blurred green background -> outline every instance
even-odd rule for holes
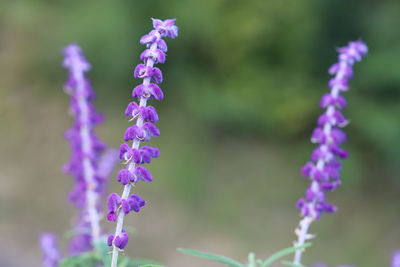
[[[70,228],[75,211],[65,200],[73,180],[59,171],[70,152],[62,133],[70,126],[71,119],[67,113],[69,98],[61,90],[67,74],[61,66],[61,48],[73,41],[81,45],[93,67],[89,75],[98,94],[96,107],[106,115],[106,122],[97,129],[101,138],[112,147],[118,146],[128,123],[123,113],[133,87],[139,83],[131,76],[143,47],[138,44],[139,37],[151,29],[150,17],[177,19],[181,35],[175,40],[168,40],[169,48],[167,64],[163,65],[165,101],[155,104],[159,111],[161,136],[151,142],[162,150],[162,155],[150,167],[156,180],[151,184],[139,184],[136,190],[150,203],[141,213],[129,216],[127,223],[136,229],[126,252],[129,256],[153,258],[169,266],[221,266],[201,259],[191,258],[175,251],[176,247],[185,247],[223,254],[244,261],[248,252],[253,251],[261,258],[291,244],[295,237],[293,232],[299,218],[293,204],[304,192],[308,181],[300,178],[299,169],[307,160],[313,147],[309,138],[320,110],[318,106],[319,97],[327,90],[327,69],[337,58],[336,47],[344,45],[350,40],[361,38],[369,45],[370,53],[364,61],[356,66],[356,75],[346,96],[350,104],[345,113],[352,123],[346,129],[350,141],[344,145],[351,155],[344,165],[343,186],[328,196],[329,201],[339,206],[339,212],[331,216],[327,215],[312,227],[312,232],[317,234],[314,245],[305,255],[305,264],[323,260],[332,266],[345,262],[364,267],[388,266],[390,252],[400,248],[400,211],[399,206],[400,174],[400,34],[400,2],[396,0],[200,0],[94,1],[2,0],[0,4],[0,237],[0,266],[39,266],[41,255],[36,241],[41,231],[52,231],[61,236]],[[112,177],[110,191],[121,192],[122,188]],[[106,229],[112,229],[113,224],[105,223]]]

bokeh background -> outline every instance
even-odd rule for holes
[[[309,138],[320,110],[318,106],[319,97],[327,90],[327,68],[337,59],[335,48],[360,37],[370,46],[370,55],[356,67],[356,75],[346,96],[350,107],[344,111],[352,123],[346,128],[350,140],[345,146],[351,157],[344,163],[343,186],[327,197],[339,207],[339,213],[327,216],[312,226],[312,232],[318,234],[313,246],[305,255],[305,263],[323,261],[332,266],[343,263],[366,267],[388,266],[391,252],[400,248],[400,211],[399,207],[400,173],[400,34],[400,2],[396,0],[194,0],[46,1],[1,0],[0,8],[0,266],[40,266],[41,256],[36,237],[43,231],[52,231],[60,236],[62,249],[66,247],[65,233],[71,226],[76,211],[65,201],[73,182],[71,178],[61,173],[60,168],[68,159],[70,151],[62,133],[70,126],[71,119],[67,113],[69,99],[62,89],[67,74],[61,66],[61,48],[72,42],[80,43],[93,67],[89,74],[98,96],[95,106],[106,115],[106,122],[98,128],[98,134],[111,147],[118,147],[128,123],[122,112],[130,99],[130,91],[138,82],[131,76],[143,47],[138,44],[139,37],[151,29],[150,17],[165,19],[175,17],[180,28],[180,37],[169,41],[168,62],[163,66],[165,101],[153,104],[159,109],[161,136],[151,142],[162,150],[162,156],[150,166],[156,180],[150,184],[140,184],[136,190],[150,203],[141,213],[128,217],[127,224],[136,229],[126,253],[132,257],[151,258],[169,266],[222,266],[205,260],[189,257],[175,251],[178,246],[224,254],[244,262],[249,251],[254,251],[261,258],[290,245],[295,237],[293,232],[299,218],[293,204],[304,192],[308,182],[300,177],[299,169],[307,160],[313,147]],[[122,188],[112,176],[109,191],[121,192]],[[112,229],[113,224],[105,223],[105,229]]]

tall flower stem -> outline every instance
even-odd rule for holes
[[[312,152],[311,160],[302,169],[303,176],[309,178],[311,182],[309,187],[306,191],[306,196],[297,202],[302,217],[296,230],[297,240],[294,245],[299,247],[314,236],[308,232],[313,222],[321,217],[323,213],[333,213],[338,209],[325,201],[325,191],[332,191],[341,185],[340,177],[341,165],[338,159],[347,157],[347,152],[340,147],[340,144],[346,141],[346,134],[340,129],[349,123],[342,114],[341,111],[347,104],[345,98],[339,94],[348,90],[348,82],[353,76],[353,72],[352,68],[355,62],[360,60],[367,52],[367,46],[361,41],[350,42],[346,47],[339,48],[339,61],[329,69],[329,73],[335,76],[329,81],[330,92],[322,97],[320,104],[321,108],[325,108],[325,113],[320,116],[318,120],[318,125],[312,135],[311,141],[320,145]],[[301,260],[304,250],[296,250],[293,261],[294,264],[301,264]]]
[[[178,29],[175,25],[175,19],[169,19],[164,21],[157,19],[153,19],[153,24],[154,30],[141,38],[140,43],[146,45],[147,49],[141,54],[140,58],[145,64],[140,64],[135,68],[134,77],[143,79],[142,84],[135,87],[132,93],[132,97],[139,99],[139,105],[135,102],[130,102],[124,114],[137,122],[125,131],[124,138],[124,142],[133,141],[131,146],[125,143],[120,146],[120,159],[125,160],[126,168],[120,170],[116,179],[124,185],[123,194],[120,196],[114,193],[109,196],[108,203],[108,213],[107,218],[111,221],[116,221],[116,228],[114,234],[108,237],[108,245],[113,246],[111,266],[116,267],[117,265],[119,252],[124,249],[128,242],[129,237],[123,228],[125,215],[132,211],[138,212],[146,203],[142,198],[135,194],[130,195],[132,189],[138,181],[152,182],[152,176],[148,170],[142,166],[136,166],[140,164],[150,163],[152,159],[159,156],[159,149],[147,146],[140,147],[141,141],[148,141],[153,137],[159,136],[160,132],[153,123],[158,122],[158,116],[155,108],[151,106],[147,106],[147,101],[150,99],[162,100],[164,94],[157,84],[162,82],[162,74],[160,69],[153,66],[156,64],[165,62],[167,46],[162,37],[176,38],[178,34]]]

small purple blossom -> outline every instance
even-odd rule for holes
[[[178,27],[175,25],[176,19],[168,19],[164,21],[163,21],[159,19],[152,19],[153,23],[153,27],[159,32],[161,36],[166,37],[172,38],[173,39],[177,37],[178,35]]]
[[[398,251],[394,251],[392,255],[391,262],[391,267],[400,267],[400,250],[396,250]]]
[[[125,248],[128,243],[129,239],[129,237],[127,233],[123,232],[121,234],[117,235],[114,239],[114,246],[122,250]]]
[[[329,73],[334,76],[329,82],[330,93],[323,95],[320,102],[321,108],[325,109],[324,113],[317,119],[317,127],[313,132],[311,138],[311,142],[319,145],[314,150],[311,155],[310,161],[306,163],[301,170],[301,174],[305,177],[310,180],[310,184],[305,193],[305,196],[297,201],[296,206],[300,211],[300,215],[303,217],[296,232],[298,239],[295,243],[296,246],[303,245],[305,241],[314,237],[307,233],[312,222],[319,219],[323,213],[332,213],[337,210],[336,206],[326,202],[325,191],[333,191],[342,184],[340,180],[341,162],[338,160],[347,158],[348,154],[340,145],[347,140],[346,135],[341,129],[348,124],[348,121],[342,113],[342,109],[346,107],[347,103],[345,98],[339,94],[349,89],[349,81],[353,76],[353,65],[367,54],[368,48],[362,41],[355,41],[350,43],[345,47],[339,48],[338,62],[329,68]],[[300,264],[303,250],[296,250],[293,263]]]
[[[58,247],[58,240],[56,236],[54,234],[50,233],[44,233],[40,236],[40,240],[39,240],[42,252],[43,252],[43,267],[57,267],[61,258],[61,256]]]
[[[160,153],[158,149],[148,146],[144,146],[140,147],[140,142],[148,141],[160,135],[159,129],[154,125],[159,119],[156,109],[152,106],[146,106],[149,99],[163,100],[164,95],[160,87],[157,85],[163,81],[163,75],[160,69],[153,65],[165,62],[166,58],[167,46],[162,37],[176,38],[178,34],[178,28],[175,24],[175,19],[168,19],[164,21],[157,19],[153,19],[153,25],[154,29],[139,40],[141,44],[146,45],[146,49],[141,53],[140,58],[143,62],[137,65],[133,73],[134,78],[143,79],[143,83],[135,87],[132,92],[132,98],[138,98],[138,102],[133,102],[129,103],[124,113],[133,120],[137,120],[135,124],[127,128],[123,138],[125,142],[133,141],[131,146],[126,143],[121,144],[119,154],[119,158],[125,161],[127,167],[119,171],[117,175],[117,181],[124,185],[124,190],[121,196],[114,193],[109,196],[108,201],[108,210],[107,219],[110,221],[117,221],[115,234],[109,236],[107,242],[109,246],[113,246],[112,267],[117,266],[118,250],[124,249],[128,241],[128,234],[123,231],[123,225],[124,215],[131,211],[138,212],[146,203],[141,197],[135,194],[130,195],[131,187],[140,181],[151,182],[153,178],[150,172],[143,166],[136,165],[150,163],[152,159],[158,157]]]
[[[148,83],[150,84],[142,84],[135,87],[132,92],[132,97],[137,98],[142,98],[149,99],[153,98],[157,100],[162,100],[164,97],[163,91],[161,89],[158,85],[153,83]]]

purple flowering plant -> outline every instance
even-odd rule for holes
[[[162,100],[165,96],[159,85],[163,80],[163,74],[156,65],[165,63],[167,48],[165,38],[175,39],[178,35],[178,28],[175,24],[176,19],[152,19],[153,29],[139,39],[145,49],[140,55],[141,63],[134,68],[133,77],[142,81],[132,90],[132,98],[136,99],[128,104],[124,113],[133,124],[126,129],[118,152],[114,149],[107,149],[105,144],[95,135],[95,126],[104,121],[103,116],[97,112],[93,104],[95,93],[86,74],[90,70],[91,66],[84,56],[81,48],[75,44],[68,45],[63,51],[64,58],[63,65],[68,71],[68,77],[64,90],[70,97],[70,112],[73,118],[72,127],[64,134],[71,147],[71,158],[62,170],[73,177],[74,185],[67,199],[78,211],[70,238],[68,255],[63,257],[58,247],[58,237],[51,233],[45,233],[40,236],[40,244],[43,254],[43,267],[100,266],[123,266],[162,267],[150,261],[131,259],[125,256],[118,258],[129,242],[129,234],[124,225],[125,216],[133,211],[137,213],[147,204],[141,196],[131,192],[139,182],[152,182],[153,176],[145,166],[161,154],[156,147],[141,145],[160,135],[160,130],[156,127],[159,117],[155,107],[147,104],[149,100]],[[366,44],[361,41],[352,41],[347,46],[339,48],[338,62],[331,66],[328,72],[333,76],[328,84],[330,91],[321,97],[320,106],[324,111],[317,121],[317,125],[311,136],[311,142],[318,145],[311,154],[310,160],[301,170],[301,174],[310,182],[304,196],[297,201],[296,206],[300,213],[300,222],[295,231],[296,237],[293,246],[280,250],[266,259],[257,259],[254,253],[249,253],[247,262],[243,263],[224,256],[181,248],[177,249],[183,253],[216,261],[228,266],[241,267],[269,267],[286,256],[294,254],[293,261],[280,261],[284,266],[303,267],[302,258],[305,249],[311,246],[310,240],[315,236],[309,232],[312,223],[320,219],[324,213],[334,213],[338,208],[326,201],[326,192],[333,191],[341,185],[340,177],[342,166],[341,160],[347,158],[348,154],[341,146],[347,139],[343,128],[349,123],[341,111],[348,105],[342,93],[349,90],[349,82],[353,77],[353,65],[361,60],[369,52]],[[116,179],[123,187],[122,194],[112,193],[105,197],[109,177],[118,158],[123,162],[124,167],[117,172]],[[115,229],[107,236],[107,231],[100,226],[105,219],[115,223]],[[391,267],[400,267],[400,251],[393,252]],[[312,266],[326,266],[323,262]]]

